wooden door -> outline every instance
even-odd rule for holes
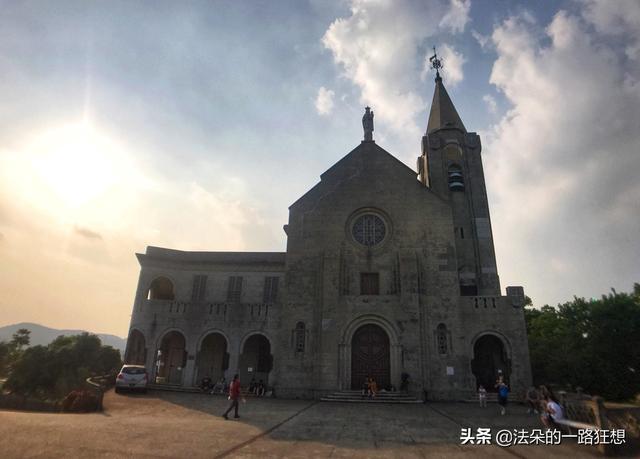
[[[352,389],[360,389],[366,378],[370,376],[374,378],[377,383],[379,389],[383,388],[390,384],[390,348],[389,339],[386,333],[381,327],[371,324],[360,327],[353,336],[352,343],[351,374],[351,385]]]

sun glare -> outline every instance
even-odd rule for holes
[[[117,173],[114,162],[117,153],[111,143],[88,125],[83,123],[66,126],[48,131],[36,139],[29,149],[31,154],[30,162],[39,182],[65,204],[74,207],[82,205],[106,192],[117,180]]]

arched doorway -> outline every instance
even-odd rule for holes
[[[366,324],[357,329],[352,338],[351,351],[351,389],[360,389],[365,379],[370,376],[375,379],[379,387],[383,388],[390,384],[390,344],[388,335],[380,326],[373,324]]]
[[[183,381],[183,374],[186,363],[187,356],[185,339],[182,333],[178,331],[171,331],[164,336],[157,353],[156,370],[157,382],[161,383],[181,385]]]
[[[240,378],[243,384],[248,384],[254,377],[257,383],[263,379],[264,385],[268,385],[268,377],[272,367],[273,358],[271,354],[271,346],[269,340],[264,336],[260,334],[255,334],[247,338],[243,347],[239,362],[240,372]]]
[[[501,374],[508,383],[510,374],[510,362],[507,356],[502,340],[496,336],[491,334],[487,334],[478,338],[474,345],[474,358],[472,362],[472,371],[476,379],[476,386],[482,385],[489,391],[493,391],[499,375]]]
[[[144,335],[138,330],[134,329],[131,332],[127,341],[127,346],[125,355],[124,364],[145,365],[146,357],[146,347]]]
[[[227,352],[227,341],[222,334],[214,332],[207,335],[201,344],[200,350],[197,355],[197,365],[198,369],[196,382],[199,383],[203,378],[207,377],[211,378],[214,382],[219,380],[223,376],[224,376],[229,364],[229,355]]]

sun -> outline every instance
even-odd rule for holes
[[[37,182],[49,192],[65,204],[74,207],[83,205],[103,194],[116,184],[118,177],[114,161],[118,155],[111,142],[87,123],[78,123],[64,126],[46,131],[36,139],[29,149],[29,160]]]

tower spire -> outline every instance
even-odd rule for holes
[[[435,47],[433,47],[434,55],[429,58],[432,68],[436,70],[435,89],[431,109],[428,120],[427,133],[440,129],[447,128],[457,128],[467,132],[443,84],[439,71],[443,66],[442,60],[438,58]]]

